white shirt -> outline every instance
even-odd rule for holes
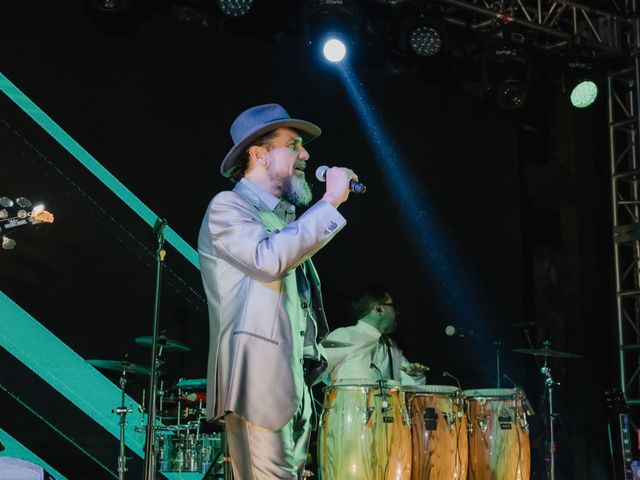
[[[324,342],[331,341],[349,343],[353,346],[345,347],[326,348],[328,366],[323,379],[326,383],[331,384],[337,380],[366,379],[373,381],[380,380],[380,375],[375,368],[371,368],[371,364],[375,365],[380,371],[385,380],[392,379],[386,343],[381,340],[381,332],[373,326],[363,321],[359,321],[356,325],[336,329],[327,336]],[[393,363],[393,379],[407,385],[425,384],[426,380],[425,376],[413,377],[400,370],[400,366],[410,363],[406,358],[395,342],[391,339],[391,355]]]

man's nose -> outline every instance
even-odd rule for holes
[[[298,153],[300,160],[306,161],[310,159],[310,155],[309,153],[304,147],[300,146],[299,149],[299,155]]]

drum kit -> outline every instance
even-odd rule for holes
[[[531,454],[528,417],[535,414],[522,387],[462,389],[458,380],[447,371],[442,376],[453,378],[458,385],[401,385],[391,380],[372,381],[368,379],[342,380],[325,386],[323,407],[318,431],[317,450],[318,477],[322,480],[501,480],[505,479],[526,480],[530,478]],[[555,449],[553,425],[554,418],[552,388],[560,383],[552,379],[548,358],[581,358],[574,354],[552,350],[548,342],[544,342],[543,348],[517,349],[512,351],[544,358],[544,364],[541,370],[545,383],[548,409],[548,463],[547,478],[554,480]]]
[[[406,385],[390,380],[372,381],[368,379],[342,380],[326,386],[317,436],[317,473],[320,480],[499,480],[504,479],[529,480],[531,459],[528,419],[534,412],[521,387],[463,389],[457,378],[445,371],[442,376],[452,378],[458,385]],[[155,472],[195,472],[209,479],[232,479],[230,462],[222,425],[213,426],[206,422],[206,379],[181,379],[165,392],[163,381],[156,392],[157,404],[153,444]],[[553,350],[547,341],[542,348],[516,349],[512,351],[545,359],[540,370],[544,378],[548,409],[548,478],[554,480],[555,450],[553,422],[554,418],[552,391],[559,383],[552,378],[548,358],[581,358],[577,355]],[[112,411],[120,416],[120,450],[118,469],[122,480],[126,471],[125,438],[126,415],[132,410],[124,404],[127,375],[150,376],[150,368],[125,361],[107,360],[87,360],[95,368],[120,372],[121,404]],[[183,353],[190,351],[186,345],[160,335],[157,340],[158,352]],[[152,337],[139,337],[134,340],[139,346],[150,347]],[[336,342],[325,348],[339,348],[349,345]]]
[[[226,452],[226,443],[222,426],[214,425],[206,421],[206,379],[187,379],[181,378],[165,391],[164,382],[160,382],[157,392],[156,424],[154,434],[155,471],[160,473],[171,472],[188,472],[199,473],[209,479],[222,479],[231,478]],[[121,404],[112,411],[120,416],[120,455],[118,459],[118,471],[122,480],[127,469],[126,465],[124,427],[126,423],[126,415],[132,411],[125,404],[125,391],[128,374],[148,377],[151,372],[150,368],[126,361],[106,360],[86,360],[98,369],[120,372]],[[186,345],[161,335],[157,341],[159,353],[185,353],[190,351]],[[139,346],[150,347],[153,337],[138,337],[134,340]],[[143,432],[146,428],[142,426],[135,429]]]

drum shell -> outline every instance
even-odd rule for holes
[[[503,479],[530,480],[530,442],[520,389],[483,389],[464,391],[469,424],[469,480],[494,480]]]
[[[318,450],[317,454],[319,478],[323,480],[410,480],[411,470],[411,433],[408,415],[403,393],[397,385],[391,385],[381,390],[376,384],[360,383],[330,385],[325,388],[324,403],[318,434]],[[385,411],[384,407],[385,400],[389,406]]]
[[[157,464],[159,472],[195,472],[204,473],[210,468],[212,463],[221,463],[223,459],[221,451],[221,434],[212,434],[200,435],[187,431],[167,431],[158,435],[157,444]]]
[[[468,450],[467,421],[464,411],[464,403],[462,392],[454,387],[434,385],[408,386],[403,388],[411,420],[412,442],[412,480],[467,480]]]

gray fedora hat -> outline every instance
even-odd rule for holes
[[[321,135],[321,129],[315,124],[300,119],[292,119],[283,107],[278,104],[272,103],[252,107],[239,114],[230,127],[230,132],[234,145],[221,163],[220,171],[223,176],[230,177],[233,171],[240,163],[240,157],[244,151],[253,141],[275,129],[288,127],[299,131],[305,143]]]

